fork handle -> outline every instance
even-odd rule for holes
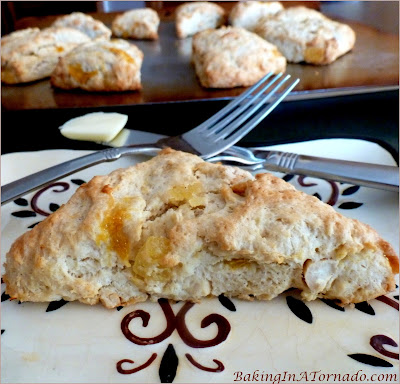
[[[277,151],[266,151],[254,150],[253,152],[256,157],[265,159],[262,165],[265,169],[273,171],[303,175],[353,184],[392,191],[399,192],[399,168],[395,166],[391,166],[349,161],[317,157],[296,154]]]
[[[152,145],[138,145],[129,147],[109,148],[102,150],[58,164],[5,185],[1,187],[1,204],[6,203],[40,187],[47,185],[61,178],[78,171],[100,163],[112,161],[116,160],[122,156],[133,154],[152,154],[160,149]]]

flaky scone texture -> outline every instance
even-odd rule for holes
[[[33,81],[49,77],[57,64],[58,59],[80,44],[90,41],[90,37],[76,29],[63,27],[52,27],[38,31],[28,32],[20,31],[20,35],[14,36],[12,44],[14,46],[6,49],[2,54],[1,70],[2,82],[10,84],[15,84]]]
[[[280,2],[272,1],[238,1],[232,8],[229,15],[229,21],[232,26],[241,27],[252,31],[262,17],[273,15],[284,9],[283,6]]]
[[[255,32],[268,41],[276,45],[289,62],[304,62],[317,65],[323,65],[332,63],[338,58],[353,49],[355,44],[356,36],[352,28],[348,25],[331,20],[318,11],[300,6],[285,9],[273,16],[262,18],[254,29]]]
[[[111,40],[98,40],[86,44],[82,44],[60,59],[51,76],[51,84],[56,87],[64,89],[70,89],[79,88],[88,91],[120,91],[137,90],[141,89],[141,67],[143,59],[143,52],[133,44],[121,39],[113,39]]]
[[[154,40],[158,39],[158,29],[160,22],[160,20],[157,12],[150,8],[145,8],[141,9],[134,9],[123,13],[123,14],[116,16],[112,23],[112,31],[115,36],[125,38]]]
[[[217,28],[225,23],[225,10],[217,4],[209,2],[194,1],[196,2],[189,2],[182,4],[176,8],[175,15],[175,25],[177,37],[181,39],[192,36],[198,32],[212,28]]]
[[[109,39],[112,33],[110,29],[102,22],[93,18],[92,16],[85,14],[81,12],[73,12],[73,13],[57,18],[52,25],[54,27],[65,27],[74,28],[79,30],[87,35],[92,39]]]
[[[196,73],[202,86],[209,88],[231,88],[241,86],[248,86],[254,84],[269,72],[278,73],[286,71],[286,59],[278,50],[274,45],[269,43],[254,33],[239,27],[222,27],[218,29],[210,29],[198,33],[193,37],[192,46],[192,61],[194,64]]]
[[[106,176],[98,176],[80,187],[68,202],[38,225],[15,241],[6,257],[4,281],[9,295],[22,301],[78,300],[88,304],[101,303],[109,308],[150,299],[164,298],[197,301],[204,297],[223,294],[248,300],[269,300],[291,287],[300,288],[303,299],[312,300],[319,297],[336,300],[343,304],[368,300],[392,290],[395,286],[393,274],[398,272],[398,259],[390,245],[368,226],[341,215],[315,197],[302,193],[281,179],[269,174],[252,175],[238,168],[206,163],[197,156],[165,149],[155,158],[126,169],[119,169]]]

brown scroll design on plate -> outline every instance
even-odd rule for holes
[[[329,183],[329,184],[331,188],[331,193],[329,198],[326,202],[326,204],[333,206],[337,203],[339,195],[339,189],[337,185],[334,181],[328,180],[325,181]],[[299,176],[298,179],[298,183],[303,187],[309,187],[316,186],[319,184],[311,182],[306,182],[305,180],[306,176]],[[319,193],[316,197],[320,198]]]
[[[167,324],[164,330],[158,335],[151,337],[140,337],[133,333],[129,328],[130,322],[134,319],[139,317],[142,321],[142,326],[147,327],[151,315],[147,312],[139,309],[129,313],[122,319],[121,326],[122,332],[127,339],[135,344],[143,346],[157,344],[168,338],[173,332],[176,329],[183,342],[190,347],[195,348],[208,348],[219,344],[226,340],[231,330],[230,322],[223,316],[214,313],[204,317],[200,324],[201,328],[205,328],[212,324],[216,324],[218,329],[216,336],[214,338],[206,340],[200,340],[193,336],[186,324],[186,313],[196,304],[187,302],[183,305],[176,315],[174,313],[169,301],[165,299],[159,299],[158,302],[164,314]],[[133,361],[128,359],[120,360],[117,364],[117,369],[119,373],[128,374],[136,372],[149,366],[156,358],[158,354],[154,353],[145,363],[137,368],[127,369],[122,368],[122,363],[133,363]],[[213,359],[218,367],[212,368],[204,366],[199,363],[189,354],[184,354],[193,365],[199,369],[210,372],[223,372],[224,366],[219,360]]]
[[[298,176],[297,179],[298,184],[302,187],[320,187],[320,182],[328,183],[330,187],[330,195],[325,202],[327,204],[332,206],[336,206],[337,208],[346,210],[355,209],[360,207],[365,203],[361,202],[354,201],[351,199],[355,196],[350,197],[348,196],[354,195],[360,190],[360,186],[353,185],[341,187],[338,187],[344,183],[340,183],[330,180],[315,179],[317,182],[311,181],[313,182],[307,181],[309,176]],[[292,179],[291,175],[285,175],[284,180],[288,181]],[[313,195],[321,200],[322,200],[321,194],[317,192]],[[339,201],[344,197],[347,201]]]
[[[15,211],[11,213],[12,216],[20,218],[28,218],[35,217],[39,215],[46,217],[57,210],[59,207],[59,205],[53,202],[49,204],[49,208],[50,212],[44,210],[39,207],[38,201],[43,193],[50,189],[54,192],[59,193],[67,191],[70,187],[68,183],[64,182],[56,182],[48,185],[37,191],[33,196],[30,203],[31,209],[26,208],[22,210]],[[29,204],[28,200],[24,198],[19,198],[14,200],[14,203],[18,206],[23,207],[27,207]],[[32,228],[40,222],[33,223],[27,228]]]

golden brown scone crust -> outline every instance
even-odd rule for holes
[[[235,4],[232,8],[229,15],[229,22],[232,26],[241,27],[246,29],[252,31],[262,17],[273,15],[284,9],[283,6],[280,2],[272,1],[251,1],[240,1]]]
[[[158,14],[156,11],[150,8],[144,8],[142,9],[134,9],[117,16],[112,23],[112,31],[115,36],[127,39],[143,39],[154,40],[158,39],[158,29],[160,21]]]
[[[137,90],[141,89],[141,67],[143,59],[143,54],[141,50],[134,45],[124,40],[118,39],[110,40],[99,40],[84,44],[77,47],[72,51],[60,59],[51,77],[51,82],[53,86],[65,89],[70,89],[79,88],[88,91],[120,91]]]
[[[198,33],[193,37],[192,46],[192,60],[194,64],[197,75],[202,86],[209,88],[231,88],[241,86],[248,86],[254,84],[269,72],[277,73],[286,71],[286,60],[274,45],[269,43],[257,35],[242,28],[236,27],[222,27],[216,30],[210,29]]]
[[[80,44],[90,41],[88,36],[76,29],[61,27],[53,27],[25,34],[21,31],[19,36],[13,39],[13,48],[2,52],[2,82],[10,84],[24,83],[49,77],[57,64],[58,59]]]
[[[119,169],[106,176],[98,176],[80,187],[67,204],[15,241],[6,257],[4,281],[9,295],[22,301],[78,300],[92,305],[100,302],[109,308],[150,299],[166,298],[197,301],[206,296],[223,294],[249,300],[269,300],[291,287],[300,288],[303,299],[312,300],[318,297],[337,300],[343,304],[368,300],[394,289],[394,273],[398,273],[398,259],[390,245],[368,226],[339,214],[315,197],[300,192],[283,180],[268,174],[254,176],[241,169],[208,163],[193,155],[165,149],[155,158],[126,169]]]
[[[224,24],[226,20],[225,10],[217,4],[208,2],[195,1],[197,2],[189,2],[182,4],[176,8],[175,15],[175,24],[177,37],[181,39],[192,36],[198,32],[212,28],[217,28]]]
[[[356,38],[355,33],[349,26],[332,20],[315,10],[299,6],[301,7],[291,7],[283,10],[275,15],[261,19],[254,31],[268,41],[276,45],[289,62],[304,62],[317,65],[322,65],[331,63],[341,56],[348,52],[354,47]]]
[[[65,27],[74,28],[79,30],[87,35],[92,39],[109,39],[112,33],[110,29],[102,22],[93,18],[92,16],[85,14],[81,12],[73,12],[73,13],[57,18],[52,25],[54,27]]]

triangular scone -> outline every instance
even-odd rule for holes
[[[291,287],[300,288],[303,299],[312,300],[319,297],[336,300],[344,304],[372,299],[395,288],[394,273],[398,273],[398,259],[392,247],[367,225],[341,215],[315,197],[302,193],[281,179],[269,174],[252,175],[238,168],[208,163],[196,156],[171,150],[164,150],[155,158],[126,169],[119,169],[106,176],[97,176],[79,188],[69,202],[17,240],[7,255],[4,280],[9,295],[23,301],[78,300],[92,305],[100,301],[108,308],[160,297],[196,301],[206,296],[223,294],[244,299],[271,299]]]

